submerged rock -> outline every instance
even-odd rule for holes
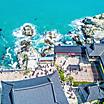
[[[1,27],[0,30],[1,31],[2,31]]]

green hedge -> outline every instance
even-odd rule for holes
[[[59,70],[58,71],[61,81],[65,81],[64,71],[61,69]]]
[[[84,84],[91,84],[93,82],[78,82],[74,81],[73,84],[73,86],[78,86]]]

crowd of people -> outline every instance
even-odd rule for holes
[[[53,64],[49,64],[51,63],[47,64],[39,64],[38,67],[35,68],[35,70],[33,70],[31,74],[28,76],[32,78],[38,77],[45,76],[53,73],[56,69]]]

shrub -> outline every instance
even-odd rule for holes
[[[73,84],[73,86],[78,86],[84,84],[91,84],[93,82],[78,82],[74,81]]]
[[[62,69],[58,69],[58,71],[61,81],[65,81],[64,71]]]

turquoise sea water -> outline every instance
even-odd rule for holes
[[[38,32],[41,33],[46,30],[56,29],[62,33],[64,33],[63,34],[68,32],[70,28],[68,25],[70,22],[76,19],[81,18],[88,16],[91,16],[102,13],[104,12],[104,0],[0,0],[0,28],[4,29],[3,30],[0,36],[0,44],[1,42],[0,51],[0,64],[2,64],[2,58],[3,53],[5,56],[6,49],[11,46],[11,50],[8,50],[12,53],[12,57],[16,56],[15,55],[13,52],[14,44],[15,40],[13,36],[12,35],[12,31],[23,24],[27,22],[37,25]],[[3,63],[7,64],[6,62]]]

